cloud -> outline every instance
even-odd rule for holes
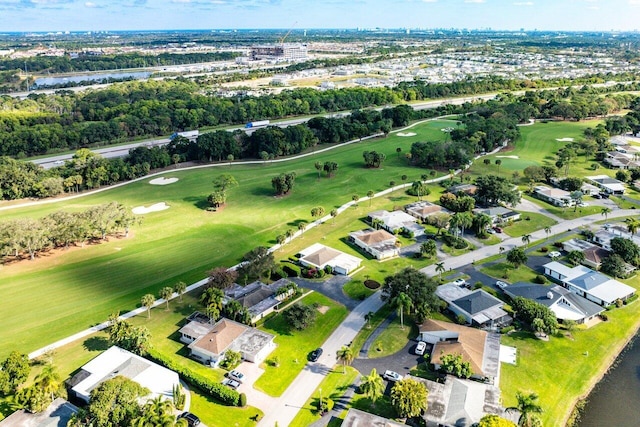
[[[640,6],[640,0],[629,0],[629,5],[636,6]]]
[[[480,4],[485,3],[485,0],[464,0],[464,4],[465,3]]]
[[[516,6],[532,6],[535,4],[531,1],[526,1],[524,2],[514,2],[513,4]]]
[[[600,10],[600,8],[601,7],[597,6],[593,5],[595,6],[588,6],[587,9],[590,10]]]
[[[424,3],[433,3],[437,2],[437,0],[420,0]]]

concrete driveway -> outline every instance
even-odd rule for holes
[[[294,282],[299,286],[309,289],[311,289],[346,306],[350,310],[356,307],[362,301],[353,300],[344,293],[342,289],[345,284],[349,282],[351,278],[347,276],[335,275],[322,282],[309,280],[295,277],[288,279]]]
[[[374,367],[379,374],[383,374],[385,370],[392,370],[404,376],[409,374],[410,370],[424,361],[423,357],[414,354],[415,348],[417,344],[417,340],[410,340],[404,348],[398,352],[392,355],[380,358],[358,358],[353,361],[352,366],[356,369],[363,375],[368,375]],[[431,349],[431,345],[427,345],[427,349],[425,354],[430,354]],[[370,354],[375,352],[375,350],[371,350]]]

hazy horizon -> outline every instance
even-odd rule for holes
[[[28,0],[0,0],[0,12],[4,18],[0,32],[119,31],[151,31],[233,29],[349,29],[362,28],[487,29],[507,31],[636,31],[640,26],[640,0],[372,0],[336,0],[314,1],[291,0]]]

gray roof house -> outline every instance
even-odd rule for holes
[[[575,293],[595,303],[605,307],[612,305],[615,301],[619,299],[624,301],[636,293],[635,289],[623,283],[609,277],[603,274],[583,266],[577,266],[572,268],[558,262],[554,261],[543,266],[545,275],[549,276],[559,282],[562,286]]]
[[[280,296],[275,293],[280,289],[292,283],[286,279],[281,279],[269,285],[258,281],[242,286],[235,284],[230,288],[225,290],[225,295],[224,304],[232,300],[238,301],[243,307],[247,308],[251,318],[251,323],[254,324],[275,310],[280,302],[289,295]],[[290,293],[294,292],[292,289]]]
[[[449,309],[457,315],[463,316],[466,320],[468,324],[476,325],[482,327],[492,328],[501,325],[509,324],[513,319],[502,309],[504,302],[498,299],[481,289],[473,291],[467,289],[453,284],[446,284],[436,287],[436,295],[447,303]]]
[[[520,213],[504,207],[498,206],[499,207],[481,208],[472,209],[475,214],[484,214],[489,216],[494,224],[497,224],[509,221],[516,221],[520,219],[521,215]]]
[[[557,285],[549,287],[537,284],[522,282],[518,282],[505,288],[505,293],[512,298],[521,297],[531,300],[546,306],[553,312],[560,321],[571,320],[581,324],[589,321],[604,311],[603,307],[563,288]]]

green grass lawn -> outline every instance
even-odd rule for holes
[[[511,237],[516,237],[531,233],[537,230],[542,230],[546,227],[556,224],[556,221],[542,214],[526,212],[522,212],[522,219],[514,222],[510,225],[503,226],[503,231]]]
[[[342,366],[336,365],[334,368],[323,380],[300,410],[289,426],[301,427],[305,427],[320,419],[320,415],[316,408],[321,395],[323,399],[328,397],[335,401],[344,395],[349,386],[353,383],[359,374],[354,368],[347,366],[344,372]]]
[[[370,289],[365,286],[362,280],[352,280],[343,287],[343,292],[351,298],[355,300],[363,300],[371,295],[376,292]]]
[[[405,313],[404,318],[404,326],[401,326],[399,314],[391,323],[373,342],[369,354],[369,358],[376,358],[385,357],[396,353],[402,349],[407,344],[409,340],[418,336],[418,329],[412,318]]]
[[[355,354],[359,354],[360,351],[365,342],[369,337],[375,330],[394,310],[390,305],[386,304],[378,310],[373,316],[368,325],[361,329],[354,339],[351,345]]]
[[[312,293],[301,300],[302,303],[309,305],[316,303],[321,307],[330,307],[324,314],[318,312],[316,320],[313,325],[302,331],[291,330],[282,315],[277,315],[266,321],[260,329],[276,335],[275,341],[277,348],[270,354],[269,358],[277,357],[279,361],[278,367],[263,363],[265,372],[256,382],[254,387],[272,396],[277,396],[281,395],[304,367],[307,362],[308,353],[321,345],[348,314],[347,309],[342,305],[318,293]]]
[[[249,406],[242,408],[225,406],[221,405],[209,397],[201,394],[195,391],[191,391],[191,406],[189,411],[197,415],[204,424],[213,427],[242,426],[254,426],[263,415],[262,411],[254,407]]]
[[[602,207],[593,205],[585,207],[579,207],[576,209],[573,207],[562,208],[564,207],[557,207],[546,202],[526,194],[523,194],[523,198],[531,201],[535,203],[552,214],[564,219],[568,220],[590,215],[602,213]]]
[[[235,265],[244,253],[257,246],[274,244],[276,236],[296,227],[300,220],[311,222],[310,209],[315,206],[323,206],[326,212],[350,200],[353,193],[364,197],[369,190],[380,191],[388,187],[391,180],[401,183],[401,175],[408,175],[408,182],[418,179],[426,170],[408,166],[405,157],[396,155],[396,147],[407,153],[415,140],[441,138],[443,124],[436,121],[413,127],[416,137],[389,137],[340,147],[335,150],[295,161],[247,166],[237,165],[188,171],[175,170],[165,175],[181,179],[177,183],[166,186],[152,186],[145,180],[70,201],[46,204],[0,212],[0,220],[29,216],[39,217],[60,209],[76,211],[101,203],[116,201],[130,207],[166,202],[171,209],[146,215],[128,239],[112,239],[106,243],[47,254],[37,259],[3,266],[0,270],[0,291],[3,295],[0,344],[0,357],[4,357],[13,349],[28,352],[104,320],[114,311],[125,312],[138,306],[141,296],[180,281],[191,283],[204,277],[207,270],[217,266]],[[222,173],[231,173],[240,184],[229,191],[228,206],[215,213],[203,210],[207,194],[211,192],[213,179]],[[324,237],[327,243],[340,243],[340,249],[348,248],[353,253],[359,253],[342,241],[351,229],[366,228],[362,222],[339,231],[338,218],[334,228],[327,224],[318,229],[336,230],[332,236],[316,234],[294,241],[307,246]],[[274,198],[270,180],[278,173],[296,171],[296,188],[286,197]],[[365,149],[385,152],[388,158],[381,169],[364,169],[362,153]],[[340,169],[333,178],[317,178],[314,161],[336,161]],[[381,264],[371,263],[372,276],[377,273],[380,279],[407,264],[407,259]],[[396,206],[416,199],[398,192],[372,204],[371,209]],[[38,315],[27,309],[46,292],[48,305],[38,305]],[[368,201],[348,212],[363,218],[369,210]]]
[[[521,281],[530,282],[538,275],[532,270],[525,266],[521,266],[516,269],[510,263],[502,262],[503,263],[498,263],[488,266],[483,267],[480,271],[497,279],[502,280],[506,280],[512,283]]]

